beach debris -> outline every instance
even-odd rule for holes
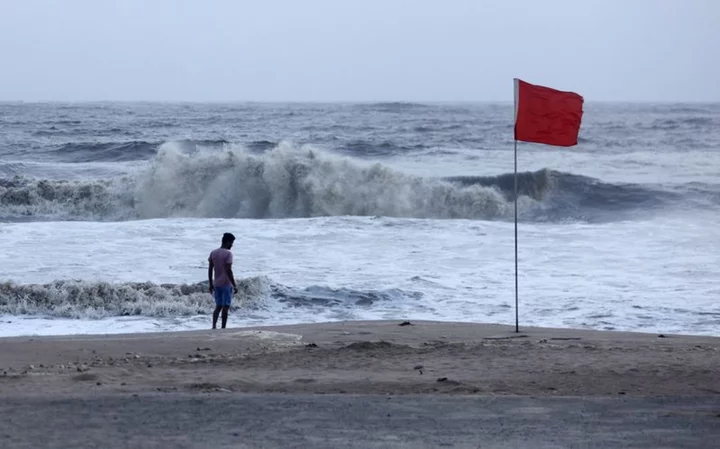
[[[548,339],[544,338],[543,338],[537,341],[539,342],[536,343],[547,343],[548,341]]]
[[[422,370],[424,368],[423,365],[417,365],[412,369],[417,370]]]
[[[315,343],[310,343],[305,345],[306,348],[316,348],[319,346]]]
[[[389,349],[395,347],[400,347],[400,345],[395,345],[389,342],[383,340],[374,342],[366,341],[350,343],[344,347],[345,349],[362,350],[368,350]]]
[[[550,340],[566,341],[575,340],[581,340],[581,338],[579,337],[551,337]]]
[[[447,342],[439,340],[430,340],[432,341],[423,342],[423,346],[438,347],[444,347],[449,345]]]
[[[446,377],[442,377],[437,380],[438,383],[442,383],[445,385],[456,387],[460,387],[463,385],[462,382],[454,380],[449,379]],[[455,391],[460,391],[456,388],[452,390]]]
[[[226,388],[217,384],[209,383],[194,383],[186,386],[189,390],[198,390],[204,392],[217,392],[230,393],[233,391],[229,388]],[[174,386],[172,391],[178,390]]]
[[[528,336],[524,334],[520,334],[516,335],[503,335],[489,336],[483,338],[486,340],[505,340],[523,338],[527,338]]]
[[[293,380],[297,383],[307,384],[316,382],[316,380],[311,378],[298,378]]]
[[[83,373],[72,377],[72,380],[77,381],[85,381],[83,382],[90,381],[97,381],[98,377],[97,375],[89,373]]]
[[[211,351],[211,348],[207,347],[197,347],[196,351]]]
[[[404,321],[400,323],[399,326],[412,326],[413,324],[409,321]]]
[[[667,338],[667,336],[663,334],[660,334],[659,333],[658,338]]]

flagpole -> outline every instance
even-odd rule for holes
[[[515,264],[515,331],[519,333],[519,329],[518,294],[518,219],[517,221],[518,213],[518,190],[517,167],[517,139],[514,142],[514,217],[514,242]]]
[[[579,132],[582,120],[584,99],[578,93],[562,91],[543,86],[533,85],[514,78],[514,102],[515,106],[514,135],[514,246],[515,266],[515,331],[519,333],[519,306],[518,269],[518,186],[517,153],[518,141],[565,147],[577,145]]]
[[[514,138],[514,239],[515,285],[515,332],[519,333],[519,314],[518,307],[519,303],[518,282],[518,185],[517,162],[517,136],[515,133]],[[514,113],[515,111],[514,123],[517,123],[518,97],[518,79],[514,79]]]

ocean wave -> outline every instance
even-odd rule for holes
[[[302,289],[294,289],[279,285],[272,285],[270,289],[272,298],[276,301],[294,307],[302,307],[317,306],[321,307],[344,306],[370,306],[378,302],[389,302],[395,300],[418,300],[424,295],[420,292],[410,292],[398,289],[361,291],[347,288],[332,288],[325,286],[312,286]]]
[[[380,102],[365,104],[358,104],[354,107],[361,108],[367,108],[391,112],[402,112],[416,109],[425,110],[433,106],[425,104],[419,103],[397,101],[399,102]]]
[[[654,130],[674,130],[686,128],[695,129],[705,129],[710,128],[718,124],[717,120],[713,117],[688,117],[684,118],[668,118],[655,120],[647,126],[647,129]]]
[[[298,218],[324,216],[380,216],[412,218],[510,219],[513,208],[513,174],[479,177],[426,178],[404,174],[379,163],[364,163],[355,159],[343,158],[311,148],[283,144],[260,154],[245,149],[226,146],[221,150],[188,152],[180,143],[163,144],[146,168],[127,176],[98,180],[70,181],[38,180],[19,177],[0,181],[0,218],[25,218],[67,220],[118,220],[191,217],[204,218]],[[604,183],[596,179],[547,169],[518,174],[518,187],[521,219],[536,220],[590,219],[606,213],[664,206],[679,197],[677,193],[640,185]]]
[[[59,128],[55,126],[43,129],[38,129],[32,132],[32,135],[36,137],[51,137],[55,138],[60,137],[79,137],[81,138],[88,135],[91,135],[95,137],[112,137],[116,138],[119,136],[133,136],[133,131],[129,129],[124,129],[116,127],[112,128],[92,129],[76,127],[75,126],[67,128]]]
[[[212,299],[207,289],[207,283],[187,284],[122,283],[95,282],[70,280],[58,280],[47,284],[19,285],[7,282],[0,285],[0,314],[19,315],[40,315],[56,317],[84,319],[95,319],[113,316],[138,316],[161,317],[189,316],[207,313],[212,310]],[[253,304],[265,297],[268,284],[266,278],[249,278],[238,281],[237,303]]]
[[[62,162],[94,162],[98,161],[111,162],[123,162],[150,158],[154,155],[159,144],[159,142],[133,141],[127,142],[82,143],[67,143],[47,151],[53,155],[53,159]]]
[[[322,153],[314,149],[283,145],[262,154],[253,154],[242,148],[188,153],[174,143],[161,146],[148,168],[130,176],[97,181],[63,181],[35,180],[19,177],[0,182],[0,217],[16,216],[58,219],[100,219],[115,220],[178,217],[261,218],[286,218],[347,215],[359,215],[428,218],[495,218],[507,215],[508,203],[497,190],[482,186],[463,187],[446,181],[408,176],[380,164],[362,164],[353,160]]]
[[[73,163],[100,162],[126,162],[152,159],[156,155],[158,149],[165,143],[160,141],[155,142],[130,140],[130,141],[90,142],[81,142],[67,143],[57,146],[48,148],[42,152],[35,153],[41,156],[49,156],[55,161]],[[177,150],[190,153],[205,149],[217,149],[229,144],[226,140],[220,139],[208,140],[195,140],[184,139],[171,142]]]
[[[274,142],[265,140],[257,140],[259,141],[254,141],[247,144],[247,148],[252,151],[258,152],[262,152],[270,150],[278,145],[278,142]]]
[[[590,177],[545,169],[534,172],[518,173],[518,194],[545,203],[544,213],[554,215],[558,218],[569,217],[581,218],[583,214],[589,215],[593,213],[615,213],[636,210],[649,210],[663,207],[673,202],[682,202],[682,195],[678,192],[650,186],[626,183],[606,183]],[[514,175],[509,173],[498,176],[488,177],[462,177],[448,178],[465,185],[475,185],[492,186],[501,190],[508,199],[514,198]],[[713,188],[706,184],[705,188]]]
[[[398,145],[390,141],[384,141],[376,142],[361,140],[356,140],[345,143],[334,150],[340,152],[356,157],[375,157],[390,156],[407,153],[414,150],[422,150],[426,148],[424,145],[404,146]]]
[[[73,280],[57,280],[46,284],[16,284],[8,282],[0,284],[0,315],[28,315],[78,319],[96,319],[118,316],[178,317],[202,315],[212,312],[214,303],[208,291],[208,282],[189,284],[157,284],[149,282],[127,283],[116,283]],[[420,298],[423,294],[416,292],[407,292],[397,289],[382,291],[361,291],[345,288],[336,289],[326,286],[313,286],[302,289],[295,289],[274,283],[266,277],[238,278],[238,293],[234,298],[234,308],[247,310],[271,307],[276,304],[281,307],[326,309],[335,307],[342,308],[368,307],[377,302]]]
[[[134,179],[130,178],[114,178],[110,180],[75,181],[37,180],[16,176],[11,179],[0,180],[0,218],[9,219],[92,220],[125,220],[135,218],[133,211],[134,201],[131,192]]]

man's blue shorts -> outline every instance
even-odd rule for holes
[[[233,289],[232,285],[225,285],[227,286],[214,287],[214,297],[216,306],[230,306],[231,304],[233,293]]]

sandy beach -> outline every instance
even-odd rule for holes
[[[149,334],[6,338],[0,340],[0,412],[0,447],[11,449],[122,448],[206,448],[209,444],[216,448],[512,448],[710,448],[720,435],[720,338],[524,327],[518,334],[509,326],[470,323],[377,321],[332,323]]]
[[[642,396],[692,395],[720,395],[720,338],[564,329],[524,328],[517,334],[513,327],[501,325],[413,321],[409,325],[396,321],[346,322],[167,333],[97,336],[23,337],[0,339],[0,392],[1,396],[128,394],[154,392],[322,393],[329,394],[435,394],[597,396],[617,395]]]

